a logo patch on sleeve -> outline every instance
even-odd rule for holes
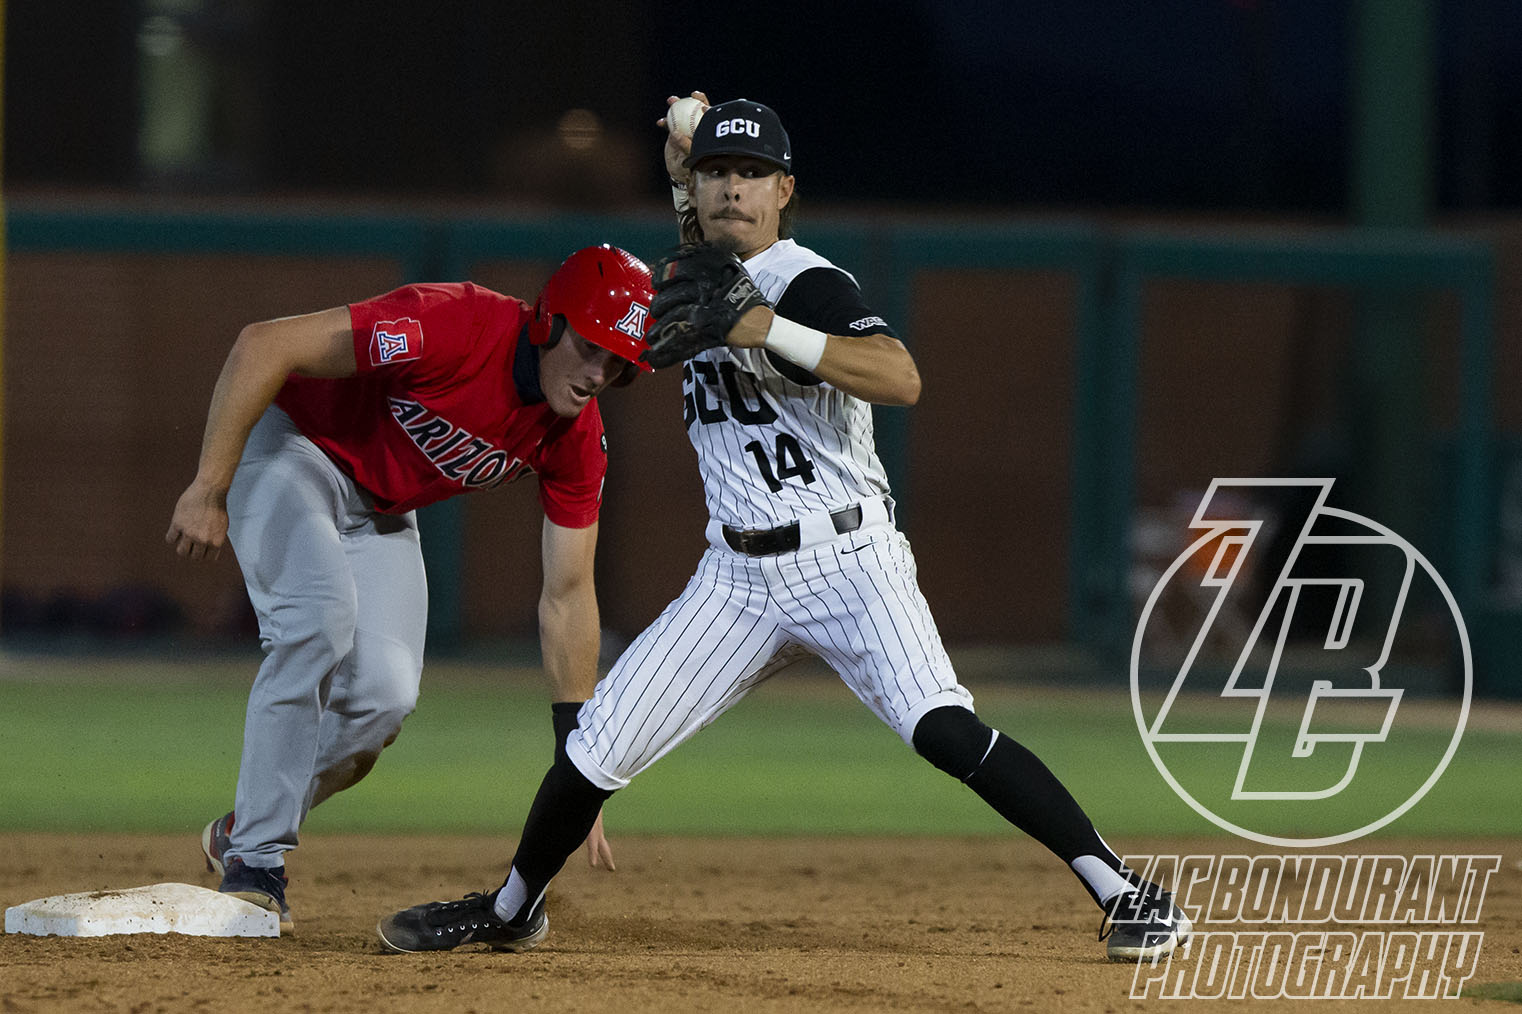
[[[402,318],[397,320],[377,322],[374,326],[370,348],[371,366],[379,366],[404,361],[417,360],[423,353],[423,334],[420,322],[412,318]]]

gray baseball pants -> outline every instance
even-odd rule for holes
[[[423,657],[427,600],[426,582],[415,515],[383,515],[374,510],[369,496],[298,430],[285,413],[272,405],[253,429],[228,495],[229,532],[258,621],[265,658],[254,681],[248,703],[229,857],[241,857],[249,867],[276,867],[298,842],[298,829],[313,806],[364,778],[416,705]]]

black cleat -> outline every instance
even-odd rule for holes
[[[248,867],[241,858],[235,857],[225,862],[225,873],[218,889],[220,893],[228,894],[279,914],[281,933],[293,931],[293,923],[289,907],[285,899],[285,889],[288,883],[284,866],[271,868]]]
[[[524,925],[514,926],[502,920],[494,911],[497,891],[488,894],[472,892],[459,901],[427,903],[396,912],[377,923],[377,932],[383,945],[389,950],[405,953],[454,949],[466,944],[488,944],[491,950],[517,952],[531,950],[544,939],[548,931],[548,919],[545,906],[542,900]]]
[[[1107,904],[1098,939],[1107,941],[1107,956],[1111,961],[1124,962],[1154,961],[1169,954],[1189,937],[1192,927],[1186,915],[1174,904],[1170,893],[1151,883],[1143,883],[1139,889],[1118,896]]]

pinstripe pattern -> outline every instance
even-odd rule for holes
[[[709,549],[681,595],[624,652],[583,709],[568,749],[583,748],[598,769],[617,780],[616,788],[727,710],[767,675],[799,657],[797,650],[791,650],[772,616],[766,588],[753,580],[755,565],[746,558]]]
[[[583,708],[566,750],[583,775],[603,789],[616,790],[743,698],[751,689],[807,652],[824,659],[870,709],[909,743],[918,719],[937,706],[973,707],[971,695],[959,685],[919,587],[909,542],[878,512],[860,529],[792,553],[754,558],[735,553],[720,542],[708,550],[682,594],[626,650]],[[874,447],[870,405],[827,384],[801,385],[778,372],[761,351],[723,347],[699,354],[684,370],[686,412],[712,519],[737,528],[767,528],[882,497],[889,489]],[[810,251],[783,240],[745,264],[773,303],[800,272],[830,264]],[[792,305],[812,303],[811,290],[805,287]]]
[[[686,371],[684,386],[702,385],[713,389],[703,396],[716,406],[732,397],[723,376],[731,374],[748,407],[758,407],[759,398],[777,415],[772,423],[742,422],[731,408],[726,419],[689,426],[689,436],[697,451],[710,516],[735,528],[770,528],[805,514],[828,510],[889,492],[886,475],[875,451],[871,405],[827,384],[801,385],[785,378],[770,364],[763,350],[722,347],[700,353]],[[776,304],[794,277],[809,268],[834,266],[809,250],[784,239],[746,262],[746,267],[767,299]],[[775,490],[768,484],[749,445],[758,442],[774,473],[779,472],[775,455],[779,433],[796,439],[813,467],[813,482],[791,477]]]
[[[959,685],[914,577],[914,564],[906,539],[888,526],[856,532],[813,550],[754,559],[710,548],[681,595],[626,650],[580,713],[579,727],[567,745],[572,759],[592,783],[615,790],[722,714],[771,675],[810,652],[822,657],[874,713],[908,742],[916,720],[931,708],[951,704],[972,708],[972,696]]]
[[[854,545],[836,543],[805,552],[763,559],[763,569],[774,568],[777,576],[771,581],[779,604],[793,626],[841,676],[859,698],[907,740],[913,729],[904,725],[911,715],[918,716],[923,702],[956,685],[955,676],[926,603],[913,578],[914,566],[907,542],[901,534],[889,531]]]

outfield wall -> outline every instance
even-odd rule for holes
[[[1173,511],[1216,475],[1333,474],[1359,453],[1342,442],[1357,277],[1228,279],[1148,276],[1133,255],[1156,231],[1094,220],[975,222],[829,218],[812,208],[807,240],[855,271],[870,299],[907,335],[925,382],[920,405],[879,416],[880,443],[903,502],[903,523],[918,552],[921,582],[948,643],[1039,643],[1110,636],[1131,608],[1130,518]],[[666,218],[482,219],[361,214],[330,209],[203,210],[11,203],[9,233],[3,570],[6,633],[70,624],[152,628],[157,594],[197,633],[246,631],[246,607],[233,560],[195,568],[175,559],[161,541],[175,498],[192,475],[209,391],[226,350],[243,323],[359,299],[408,280],[464,277],[529,298],[554,265],[553,252],[607,238],[653,259],[669,240]],[[1422,305],[1427,387],[1418,406],[1430,475],[1470,467],[1483,508],[1467,507],[1455,534],[1454,482],[1429,484],[1431,530],[1410,535],[1436,562],[1456,566],[1454,546],[1475,545],[1470,603],[1490,604],[1506,536],[1496,525],[1503,480],[1494,437],[1522,433],[1518,231],[1497,226],[1462,240],[1414,240],[1441,267]],[[625,637],[637,632],[684,583],[702,544],[703,505],[680,419],[679,378],[673,370],[603,399],[612,455],[599,557],[604,624]],[[538,508],[530,482],[464,500],[425,519],[436,612],[449,639],[532,634],[538,575]],[[1336,248],[1360,266],[1359,233],[1297,229],[1268,235]],[[1116,277],[1135,282],[1129,318],[1117,310]],[[1481,369],[1460,365],[1478,326],[1483,341]],[[1480,300],[1492,317],[1476,325],[1469,310],[1493,282],[1496,298]],[[1185,246],[1219,228],[1170,231]]]

